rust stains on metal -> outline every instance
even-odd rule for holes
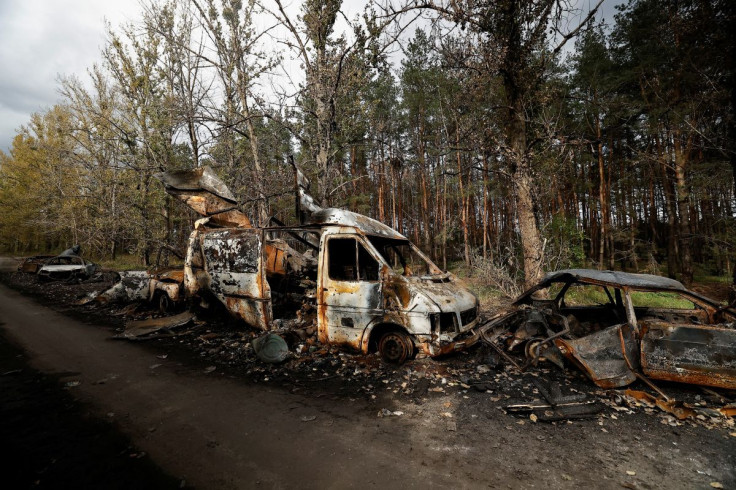
[[[206,166],[201,168],[192,170],[158,173],[156,177],[162,181],[168,193],[178,198],[199,214],[205,217],[210,217],[212,223],[221,226],[251,228],[252,224],[246,215],[237,209],[237,202],[235,198],[226,186],[214,173],[210,167]]]
[[[732,389],[736,388],[736,311],[688,290],[677,281],[650,275],[574,269],[549,274],[544,280],[520,296],[515,303],[519,309],[494,321],[486,328],[496,332],[493,336],[487,333],[483,337],[497,348],[513,351],[520,344],[529,345],[545,331],[546,335],[553,335],[557,351],[602,388],[624,387],[638,379],[645,380],[651,387],[656,388],[647,378]],[[540,300],[534,294],[548,289],[554,292],[550,299]],[[566,333],[556,318],[563,318],[570,327]],[[590,296],[598,299],[587,304],[575,303]],[[539,356],[525,347],[527,357]],[[663,302],[673,305],[668,307],[657,306]]]
[[[401,362],[416,352],[436,356],[467,347],[479,339],[473,329],[478,323],[478,300],[451,275],[443,272],[399,233],[380,222],[346,210],[320,208],[304,190],[305,180],[297,171],[295,183],[299,188],[298,208],[302,226],[256,228],[238,211],[236,199],[209,168],[158,175],[169,193],[176,196],[203,216],[190,236],[183,272],[183,293],[188,298],[206,304],[213,295],[233,315],[254,327],[264,330],[279,329],[288,318],[288,312],[305,308],[315,310],[319,341],[325,344],[344,345],[365,352],[385,347],[382,357]],[[168,295],[166,282],[161,278],[155,287]],[[398,349],[404,354],[393,356],[387,351]],[[330,244],[334,245],[335,251],[329,252]],[[400,261],[403,270],[396,269]]]
[[[652,378],[670,381],[676,381],[736,390],[736,333],[733,328],[707,327],[700,325],[673,325],[660,322],[642,323],[642,334],[641,359],[643,371]]]
[[[698,414],[695,409],[687,406],[677,401],[654,396],[648,393],[641,391],[626,389],[625,395],[635,399],[651,407],[655,406],[666,412],[670,413],[680,420],[684,420],[688,418],[694,417]]]

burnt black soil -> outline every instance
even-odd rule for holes
[[[138,450],[109,422],[92,416],[88,407],[74,399],[64,385],[64,376],[45,375],[29,367],[27,360],[18,348],[10,343],[0,332],[0,463],[0,487],[7,489],[45,488],[50,489],[101,489],[179,489],[182,482],[165,474],[142,452]]]

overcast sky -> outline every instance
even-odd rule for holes
[[[58,81],[60,75],[75,75],[84,80],[86,76],[86,70],[101,59],[100,52],[105,40],[105,19],[114,26],[139,19],[141,10],[138,0],[0,0],[0,107],[0,150],[8,151],[14,136],[21,125],[27,124],[32,113],[46,111],[59,100]],[[363,0],[346,0],[345,6],[351,19],[357,11],[362,10]],[[606,12],[613,12],[613,5],[622,0],[605,0]],[[580,0],[586,4],[592,0]],[[287,3],[300,3],[295,0]]]
[[[139,17],[140,8],[137,0],[0,0],[0,105],[0,150],[7,151],[18,128],[28,122],[31,114],[35,112],[42,112],[54,105],[59,99],[57,79],[61,75],[76,75],[84,79],[87,68],[100,60],[100,50],[104,43],[104,20],[108,19],[114,25]]]

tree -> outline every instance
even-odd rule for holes
[[[501,78],[504,98],[502,139],[499,143],[514,186],[515,207],[523,255],[525,282],[528,287],[535,284],[543,275],[544,250],[535,210],[535,179],[529,152],[535,142],[528,140],[527,113],[550,61],[587,21],[592,18],[601,2],[594,7],[578,26],[567,32],[562,32],[563,21],[570,12],[567,2],[559,0],[532,1],[526,0],[507,0],[489,3],[476,0],[444,1],[428,1],[412,0],[401,10],[426,9],[436,12],[442,20],[468,30],[468,37],[476,54],[474,61],[483,65],[489,76],[497,73]],[[549,29],[558,35],[557,45],[548,52],[547,47]]]

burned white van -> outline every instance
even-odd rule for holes
[[[256,228],[246,225],[231,226],[233,222],[245,223],[246,217],[234,218],[236,201],[225,188],[207,167],[193,171],[159,174],[168,192],[183,200],[205,217],[198,221],[190,237],[185,265],[184,284],[188,297],[194,299],[216,298],[231,314],[258,329],[271,330],[308,320],[310,309],[315,316],[319,340],[326,344],[346,345],[365,353],[378,351],[386,362],[401,363],[418,353],[436,356],[469,346],[479,338],[472,330],[478,323],[478,299],[451,274],[442,271],[404,236],[376,220],[346,210],[319,208],[304,191],[300,189],[302,208],[307,216],[302,225]]]

